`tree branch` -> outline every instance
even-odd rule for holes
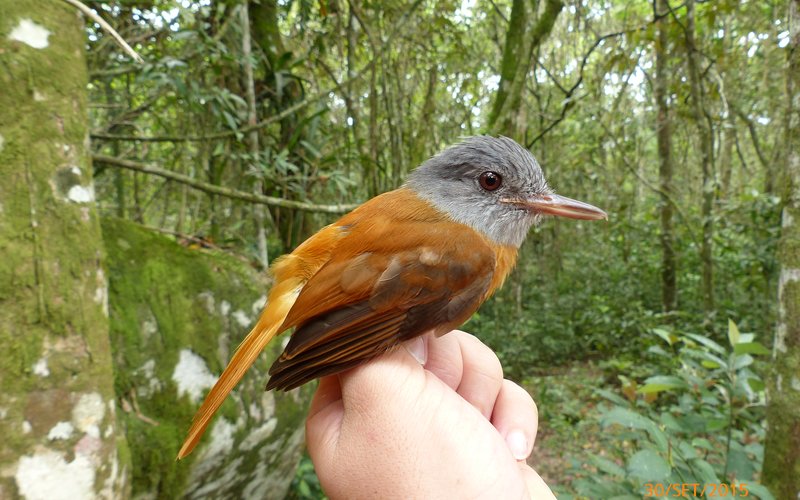
[[[756,126],[752,119],[743,112],[738,106],[733,103],[729,103],[729,107],[738,117],[744,121],[748,128],[755,151],[763,167],[769,171],[769,164],[767,160],[764,156],[760,146],[760,142],[757,133]]]
[[[678,214],[681,221],[685,226],[689,235],[693,242],[699,246],[699,242],[694,235],[691,224],[681,208],[682,205],[677,202],[672,195],[650,181],[639,173],[635,167],[629,161],[623,151],[624,151],[616,136],[602,120],[598,121],[608,136],[614,143],[615,149],[620,152],[620,158],[624,166],[648,188],[666,199],[669,204],[675,209]]]
[[[143,64],[144,62],[143,58],[127,43],[117,31],[100,16],[87,6],[77,0],[62,0],[65,2],[79,10],[95,22],[99,24],[130,57],[139,64]]]
[[[265,127],[281,120],[315,102],[328,96],[339,88],[359,79],[367,73],[391,46],[394,38],[409,19],[412,12],[420,5],[422,0],[416,0],[403,14],[382,46],[381,52],[355,74],[351,77],[299,102],[277,114],[269,117],[255,124],[246,126],[238,129],[209,134],[194,136],[160,136],[152,137],[128,135],[116,135],[97,131],[90,134],[93,139],[150,142],[173,142],[204,141],[234,137],[240,137],[248,133]]]
[[[535,136],[531,141],[526,144],[528,150],[547,133],[565,119],[567,111],[574,105],[576,99],[573,97],[575,92],[579,87],[583,81],[585,68],[592,53],[599,47],[601,43],[607,39],[624,35],[626,34],[645,30],[647,26],[642,26],[637,28],[611,33],[598,37],[587,52],[583,57],[580,65],[578,78],[571,88],[566,91],[560,115],[552,122]]]
[[[357,204],[320,205],[304,202],[290,200],[241,191],[200,181],[185,175],[160,168],[156,166],[104,155],[94,154],[91,159],[97,163],[101,163],[106,165],[158,176],[180,183],[207,193],[214,194],[253,203],[312,212],[336,214],[345,213],[355,208]]]

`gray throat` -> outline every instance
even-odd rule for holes
[[[471,206],[465,206],[464,201],[452,196],[446,196],[434,189],[427,187],[425,182],[417,182],[413,173],[404,186],[413,191],[420,197],[451,217],[455,221],[466,225],[483,234],[497,244],[511,246],[518,248],[522,245],[531,227],[539,221],[541,217],[524,209],[498,205],[476,203]]]

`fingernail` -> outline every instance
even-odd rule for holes
[[[404,344],[405,348],[420,365],[424,365],[427,360],[427,349],[424,341],[421,335],[409,341]]]
[[[512,454],[516,460],[526,460],[528,456],[528,448],[527,439],[524,433],[518,430],[513,430],[506,437],[507,443]]]

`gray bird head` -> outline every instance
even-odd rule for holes
[[[524,240],[531,226],[538,223],[544,214],[591,220],[607,218],[605,212],[591,205],[554,194],[547,184],[539,164],[530,152],[507,137],[474,136],[450,147],[428,160],[410,174],[406,186],[457,221],[480,231],[497,243],[519,247]]]

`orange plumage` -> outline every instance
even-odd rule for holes
[[[592,220],[606,215],[597,208],[554,195],[546,186],[533,156],[508,139],[474,138],[431,159],[433,173],[453,174],[434,163],[443,156],[460,152],[459,147],[487,146],[487,155],[497,147],[532,177],[530,198],[520,190],[501,191],[493,183],[487,187],[474,174],[486,175],[481,164],[463,174],[468,183],[475,179],[475,189],[493,197],[487,201],[485,231],[481,203],[428,193],[427,185],[407,186],[374,198],[312,236],[291,253],[276,260],[270,269],[275,281],[260,319],[238,348],[230,362],[196,414],[178,458],[183,458],[194,449],[215,413],[269,341],[279,333],[296,328],[283,353],[272,366],[267,389],[291,389],[316,378],[346,370],[426,331],[441,335],[463,324],[503,282],[515,264],[519,243],[540,212]],[[501,206],[500,221],[492,221],[492,211]],[[497,231],[496,223],[509,228],[508,235]],[[421,180],[426,181],[426,164],[419,168]],[[531,211],[530,220],[521,217],[520,210]],[[463,189],[464,181],[460,176],[454,189]]]
[[[358,314],[328,334],[311,339],[292,349],[291,343],[271,371],[270,388],[293,388],[334,370],[330,364],[351,366],[382,352],[403,340],[400,328],[402,321],[414,307],[448,299],[466,290],[464,306],[438,327],[441,334],[462,324],[503,281],[515,264],[517,249],[492,243],[471,228],[454,222],[406,188],[377,196],[308,239],[293,252],[276,260],[271,269],[275,282],[259,321],[243,341],[197,413],[178,458],[183,458],[192,451],[221,404],[270,340],[287,329],[301,325],[327,311],[332,311],[373,299],[369,313]],[[334,359],[316,357],[300,372],[297,360],[304,353],[341,338],[347,326],[368,326],[371,341],[361,350],[352,347]],[[392,260],[404,266],[416,267],[418,272],[408,277],[410,287],[380,296],[371,294]],[[460,279],[449,279],[451,263],[459,263],[466,271]],[[276,374],[288,381],[278,386]],[[295,371],[286,373],[282,366],[293,366]]]

